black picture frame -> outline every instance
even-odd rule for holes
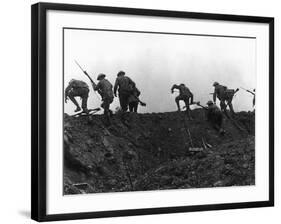
[[[126,216],[154,214],[186,212],[246,208],[263,207],[274,206],[274,18],[268,17],[262,17],[218,14],[200,13],[177,11],[169,11],[145,9],[110,7],[81,5],[46,3],[37,3],[32,6],[31,22],[32,30],[31,34],[32,38],[31,55],[32,62],[31,67],[32,78],[31,83],[32,88],[31,92],[32,98],[31,118],[32,122],[32,153],[31,158],[32,162],[31,169],[32,178],[31,187],[31,193],[32,197],[31,204],[31,218],[38,221],[46,221],[78,219],[107,217]],[[129,15],[154,16],[181,18],[186,18],[242,22],[249,22],[269,24],[269,106],[269,184],[269,201],[263,201],[204,205],[188,206],[168,207],[107,211],[48,215],[46,212],[46,131],[47,124],[46,103],[46,28],[46,12],[49,10],[57,10],[81,12],[94,12]]]

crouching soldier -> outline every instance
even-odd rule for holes
[[[138,98],[140,95],[141,94],[137,87],[134,87],[132,91],[132,93],[129,98],[128,101],[129,106],[129,110],[130,112],[134,112],[137,113],[139,101],[139,98]]]
[[[85,113],[88,113],[87,104],[88,97],[89,93],[89,86],[84,82],[80,80],[78,80],[72,79],[69,83],[65,90],[65,103],[67,103],[68,98],[73,102],[76,107],[75,112],[77,112],[81,110],[81,109],[78,103],[75,98],[76,97],[80,97],[82,100],[82,108]]]
[[[106,79],[105,78],[106,75],[104,74],[99,74],[97,78],[98,82],[99,81],[97,85],[93,86],[95,91],[98,91],[102,98],[103,103],[102,101],[101,107],[104,109],[104,115],[108,118],[110,117],[111,113],[110,109],[110,105],[113,101],[114,97],[112,88],[113,88],[112,84]]]
[[[211,101],[208,101],[207,103],[208,107],[206,108],[207,110],[207,119],[216,130],[220,132],[219,133],[223,135],[225,132],[223,128],[222,129],[223,121],[223,114],[221,110]]]
[[[180,110],[181,112],[179,101],[184,101],[187,114],[189,119],[191,119],[190,110],[190,109],[189,105],[194,103],[193,100],[193,95],[189,89],[189,88],[184,85],[186,84],[182,84],[178,85],[174,84],[171,89],[171,92],[174,93],[174,89],[178,89],[179,90],[179,94],[175,99],[176,104],[179,112]]]
[[[238,88],[236,91],[233,89],[229,89],[225,86],[221,85],[217,82],[214,82],[213,86],[214,86],[213,100],[215,104],[216,103],[216,99],[217,97],[220,101],[220,106],[221,110],[225,113],[227,112],[226,109],[228,105],[230,110],[230,111],[233,116],[235,113],[233,107],[232,102],[235,92],[239,90]]]

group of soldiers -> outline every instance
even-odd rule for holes
[[[235,114],[232,103],[233,98],[235,94],[239,89],[235,90],[231,89],[229,89],[225,86],[221,85],[217,82],[213,82],[214,92],[212,93],[213,97],[213,101],[211,101],[211,100],[207,102],[207,107],[200,105],[200,102],[194,102],[192,93],[189,89],[189,88],[185,86],[185,84],[176,85],[176,84],[172,86],[171,91],[173,94],[175,89],[179,90],[179,94],[175,99],[176,104],[179,112],[181,110],[179,101],[184,101],[188,119],[192,120],[192,118],[190,114],[190,105],[195,104],[196,104],[207,110],[207,117],[208,121],[212,124],[214,128],[220,132],[222,134],[224,133],[224,129],[222,128],[223,118],[223,113],[225,113],[228,117],[227,110],[227,106],[228,106],[232,115],[234,115]],[[220,101],[220,108],[216,105],[216,101],[217,97]]]
[[[213,101],[207,101],[207,107],[200,105],[200,102],[194,102],[193,94],[185,84],[174,84],[171,89],[172,94],[175,90],[179,90],[179,94],[175,99],[178,110],[181,112],[180,101],[184,101],[188,120],[192,120],[190,112],[190,105],[195,104],[203,108],[207,111],[207,119],[213,126],[217,130],[223,135],[224,131],[222,127],[223,121],[223,113],[228,117],[227,107],[229,107],[231,115],[235,115],[232,103],[233,98],[235,94],[240,89],[229,89],[225,86],[214,81],[213,85],[214,89],[213,96]],[[126,112],[129,108],[129,112],[137,112],[139,103],[143,106],[146,105],[139,98],[141,93],[134,82],[130,77],[126,76],[124,71],[118,72],[114,87],[106,78],[106,74],[99,74],[97,78],[99,82],[96,84],[88,75],[84,70],[84,73],[90,78],[94,90],[100,94],[102,98],[102,102],[101,106],[104,110],[104,114],[108,120],[112,113],[110,109],[110,105],[113,101],[114,97],[117,97],[117,91],[122,112]],[[88,114],[87,103],[89,92],[89,86],[83,81],[72,79],[65,90],[65,103],[69,98],[76,106],[75,112],[81,111],[81,108],[75,98],[78,96],[82,99],[82,112]],[[216,104],[217,97],[220,101],[220,109]],[[255,92],[247,91],[254,95],[253,107],[255,103]]]
[[[228,89],[226,86],[222,85],[215,81],[213,84],[214,90],[213,94],[213,101],[209,100],[207,103],[207,107],[200,105],[200,102],[193,102],[193,95],[189,88],[184,85],[186,84],[174,85],[172,86],[171,91],[173,94],[175,89],[179,89],[179,95],[175,99],[176,104],[179,112],[181,110],[179,102],[184,100],[187,116],[191,121],[192,119],[190,112],[190,105],[195,104],[203,108],[207,111],[207,119],[212,125],[215,129],[219,131],[220,134],[224,134],[225,132],[222,126],[223,124],[223,117],[224,113],[229,119],[230,117],[226,108],[229,107],[230,112],[233,117],[235,114],[233,107],[232,101],[235,94],[239,91],[238,87],[236,90],[232,89]],[[244,89],[253,95],[253,108],[255,105],[255,89],[252,91]],[[216,99],[220,99],[220,109],[216,104]]]
[[[113,102],[114,96],[117,97],[117,90],[120,103],[121,111],[125,112],[129,109],[130,112],[137,112],[139,103],[145,104],[138,99],[141,93],[132,79],[125,75],[125,71],[119,71],[114,86],[106,78],[106,74],[99,74],[97,78],[98,82],[97,84],[91,80],[94,91],[97,91],[100,95],[102,99],[102,103],[101,106],[104,110],[104,114],[107,118],[111,116],[112,112],[110,109],[110,104]],[[89,94],[89,86],[85,82],[80,80],[72,79],[69,83],[65,90],[65,103],[69,99],[74,103],[76,107],[75,112],[81,111],[81,108],[75,98],[76,97],[80,97],[82,100],[82,108],[83,112],[87,114],[89,112],[87,106],[87,102]]]

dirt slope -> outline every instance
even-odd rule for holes
[[[64,156],[64,193],[69,194],[101,192],[186,188],[243,185],[251,185],[255,183],[254,173],[255,167],[254,132],[254,113],[238,112],[235,124],[226,118],[224,126],[226,130],[225,136],[221,136],[206,122],[204,110],[199,109],[192,111],[193,121],[187,121],[184,112],[178,112],[143,114],[128,114],[123,119],[118,115],[114,115],[110,126],[104,126],[102,115],[95,115],[90,118],[84,116],[76,118],[65,115]],[[203,148],[202,140],[213,147],[196,152],[190,152],[189,148]]]

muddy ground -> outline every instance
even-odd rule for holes
[[[206,120],[204,109],[197,109],[192,111],[193,120],[188,122],[184,112],[176,112],[141,114],[129,113],[123,116],[116,114],[112,116],[112,123],[109,127],[104,124],[103,116],[99,115],[75,117],[64,115],[64,194],[73,194],[101,192],[112,192],[135,191],[169,189],[214,187],[251,185],[255,185],[255,141],[254,132],[255,116],[253,112],[241,112],[237,114],[234,120],[224,119],[224,127],[227,133],[222,137]]]

